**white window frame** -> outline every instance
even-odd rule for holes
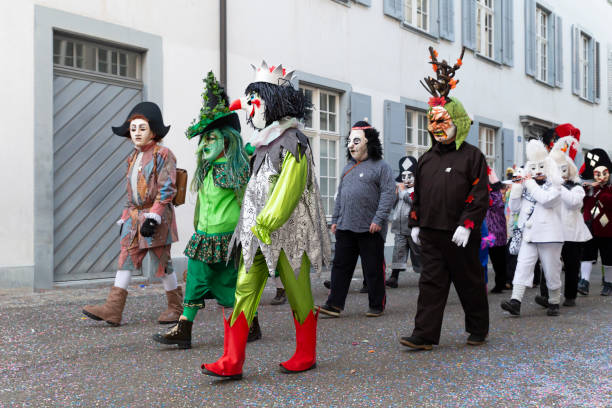
[[[317,164],[315,167],[315,174],[321,187],[321,196],[323,200],[327,200],[327,206],[326,217],[329,222],[333,213],[336,194],[340,178],[340,164],[341,160],[340,155],[346,150],[340,147],[341,138],[339,126],[340,93],[308,85],[300,84],[299,88],[303,91],[308,90],[312,96],[311,121],[310,126],[305,127],[304,132],[310,139],[314,160]],[[327,145],[331,142],[335,142],[335,149],[334,153],[335,157],[331,157],[330,150],[327,149],[328,155],[322,158],[322,142]],[[333,185],[333,194],[324,191],[321,182],[323,178],[329,184]],[[327,129],[322,131],[321,127],[321,114],[327,114]],[[328,107],[322,110],[320,101],[322,96],[327,97]],[[334,117],[334,126],[335,130],[331,131],[328,127],[330,114]],[[333,96],[334,104],[332,112],[329,105],[329,96]],[[329,167],[329,159],[335,160],[335,164]],[[323,175],[321,175],[325,163],[327,165]]]
[[[494,0],[477,0],[476,17],[476,52],[488,58],[494,59],[494,30],[495,19],[494,15],[496,11],[494,8]]]
[[[547,83],[549,71],[549,64],[553,62],[548,60],[548,48],[550,45],[550,40],[548,37],[548,30],[550,22],[550,13],[538,6],[536,9],[536,47],[535,51],[536,55],[536,67],[535,78]]]
[[[583,32],[580,32],[579,43],[579,61],[580,83],[580,96],[585,99],[589,99],[590,95],[589,88],[589,78],[591,74],[592,70],[588,60],[590,60],[589,55],[590,43],[591,39],[588,35]]]
[[[404,24],[409,25],[425,32],[429,32],[431,24],[430,25],[431,7],[430,0],[404,0]]]
[[[485,156],[487,163],[489,167],[495,169],[495,165],[497,144],[497,133],[496,129],[491,127],[487,126],[480,125],[478,135],[478,144],[481,151]]]
[[[421,156],[431,147],[431,139],[427,127],[428,121],[426,112],[407,107],[405,111],[406,119],[406,128],[405,132],[406,150],[407,155],[413,156],[418,159]]]

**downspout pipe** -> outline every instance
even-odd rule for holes
[[[220,82],[222,86],[226,88],[227,82],[227,0],[220,0],[220,15],[220,20]]]

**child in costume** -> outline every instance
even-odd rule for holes
[[[584,295],[589,295],[589,283],[592,266],[596,261],[599,252],[604,271],[604,279],[601,296],[612,296],[612,184],[610,180],[610,170],[612,170],[612,163],[606,152],[602,149],[597,148],[586,152],[584,167],[580,177],[584,180],[595,180],[584,184],[587,190],[584,200],[583,216],[585,221],[590,227],[593,238],[585,243],[583,249],[581,267],[581,279],[578,285],[578,292]]]
[[[501,308],[516,316],[520,315],[521,304],[526,288],[532,286],[535,265],[539,257],[549,290],[549,302],[547,316],[559,316],[559,311],[561,284],[561,252],[564,240],[564,233],[561,215],[561,189],[562,179],[555,163],[542,142],[534,139],[528,142],[526,150],[527,161],[525,177],[513,184],[510,196],[510,206],[512,211],[519,214],[518,223],[521,233],[513,235],[512,248],[519,247],[511,300],[501,302]]]
[[[397,186],[397,196],[395,206],[391,218],[392,225],[391,230],[395,235],[392,262],[392,272],[390,277],[386,280],[386,285],[392,288],[397,288],[399,273],[406,269],[406,264],[409,254],[411,261],[414,273],[420,273],[419,249],[410,236],[411,229],[408,225],[414,192],[414,174],[416,170],[417,160],[411,156],[406,156],[400,159],[399,164],[400,175],[396,178]]]
[[[157,276],[162,279],[167,299],[167,309],[157,318],[160,324],[177,323],[182,310],[182,291],[172,267],[170,252],[171,244],[178,240],[177,228],[172,200],[176,192],[176,160],[174,155],[168,148],[157,144],[168,132],[170,127],[164,125],[162,115],[158,106],[151,102],[141,102],[132,109],[123,125],[111,128],[115,134],[124,137],[130,137],[134,145],[134,152],[128,157],[127,184],[127,200],[125,208],[118,223],[121,227],[121,246],[116,277],[105,304],[93,306],[88,305],[83,308],[83,314],[95,320],[103,320],[114,326],[120,325],[132,271],[140,269],[145,256],[148,252]]]
[[[400,338],[400,344],[415,349],[430,350],[439,342],[444,311],[451,284],[455,287],[464,311],[466,330],[469,334],[467,344],[475,346],[484,344],[489,330],[489,312],[484,274],[479,258],[481,239],[481,228],[489,203],[489,198],[486,160],[481,151],[465,141],[471,125],[471,120],[460,101],[448,95],[458,82],[455,78],[456,71],[461,67],[464,49],[456,63],[450,66],[445,60],[439,61],[435,50],[429,46],[431,63],[437,78],[426,77],[424,86],[432,95],[429,101],[428,130],[432,139],[432,147],[419,159],[416,174],[413,207],[410,219],[412,240],[421,245],[421,269],[415,326],[412,335]]]
[[[488,232],[483,238],[490,233],[495,239],[489,241],[489,245],[488,254],[490,259],[495,273],[495,283],[490,293],[501,293],[506,287],[506,270],[507,262],[506,253],[507,231],[507,222],[504,211],[505,206],[502,194],[503,185],[499,180],[494,170],[489,167],[488,171],[489,187],[490,191],[489,196],[489,206],[486,217],[486,223]]]
[[[282,66],[268,67],[264,60],[259,68],[254,67],[256,80],[246,88],[245,96],[233,102],[229,109],[243,109],[247,111],[248,122],[256,129],[249,142],[257,148],[252,159],[251,177],[247,185],[239,220],[230,245],[240,251],[240,259],[234,308],[229,318],[224,321],[225,338],[223,356],[214,363],[201,365],[203,373],[214,376],[236,379],[241,378],[248,332],[269,275],[277,268],[292,310],[296,333],[296,350],[291,358],[280,365],[285,372],[299,372],[314,368],[316,361],[316,338],[317,316],[310,287],[310,265],[317,269],[330,261],[330,242],[319,190],[314,172],[312,153],[308,138],[300,131],[300,121],[304,116],[307,103],[302,93],[290,84],[293,72],[287,73]]]
[[[176,344],[181,348],[190,348],[192,325],[198,310],[205,307],[205,299],[216,299],[219,304],[226,307],[233,307],[237,275],[237,270],[234,261],[226,262],[229,243],[240,214],[240,204],[248,178],[249,167],[247,155],[240,134],[240,123],[237,113],[229,111],[229,102],[223,89],[214,77],[213,72],[209,72],[204,82],[203,105],[198,119],[186,130],[186,137],[190,139],[200,136],[197,151],[197,167],[191,190],[198,193],[194,217],[194,225],[195,231],[185,250],[185,254],[189,259],[183,312],[178,323],[167,332],[152,336],[155,341],[165,344]],[[253,325],[255,337],[260,327],[255,320]]]

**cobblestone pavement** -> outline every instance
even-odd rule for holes
[[[561,316],[552,318],[532,302],[537,290],[527,291],[521,318],[512,318],[502,312],[498,304],[510,294],[490,295],[491,325],[489,341],[481,347],[466,346],[462,311],[457,296],[451,291],[444,322],[441,344],[429,352],[408,351],[398,343],[398,337],[411,333],[417,298],[417,274],[400,274],[400,288],[388,290],[388,309],[383,317],[366,319],[367,295],[357,293],[361,278],[354,279],[345,311],[339,319],[320,319],[317,369],[302,374],[286,375],[279,372],[278,363],[290,357],[294,349],[294,329],[288,305],[268,306],[274,292],[273,282],[268,283],[260,310],[263,339],[248,345],[243,381],[219,381],[200,373],[200,363],[214,361],[222,354],[223,330],[220,308],[212,304],[198,314],[193,331],[193,349],[185,350],[162,346],[151,341],[151,335],[163,329],[155,321],[165,302],[161,285],[131,286],[122,326],[115,328],[85,318],[80,312],[83,305],[104,300],[109,286],[93,288],[65,288],[39,293],[0,291],[0,406],[162,407],[217,406],[238,407],[265,406],[370,407],[405,406],[435,407],[612,407],[611,339],[612,335],[612,299],[599,296],[600,285],[594,281],[589,297],[579,297],[576,308],[561,308]],[[325,301],[327,292],[320,277],[313,275],[313,290],[317,304]]]

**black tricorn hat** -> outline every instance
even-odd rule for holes
[[[596,148],[588,151],[585,155],[584,165],[582,170],[580,174],[580,177],[585,180],[589,180],[594,178],[593,171],[596,168],[600,166],[605,166],[610,172],[612,169],[612,163],[608,155],[604,149]]]
[[[161,111],[157,104],[150,102],[140,102],[130,112],[127,117],[125,122],[120,127],[112,127],[113,132],[117,135],[125,137],[129,137],[129,118],[135,115],[141,115],[148,119],[150,129],[157,137],[162,138],[168,133],[170,126],[165,126],[163,120]]]
[[[410,156],[403,156],[399,161],[399,174],[395,181],[400,182],[402,182],[402,173],[405,171],[409,171],[413,173],[414,174],[416,170],[417,162],[417,161],[414,157]]]

